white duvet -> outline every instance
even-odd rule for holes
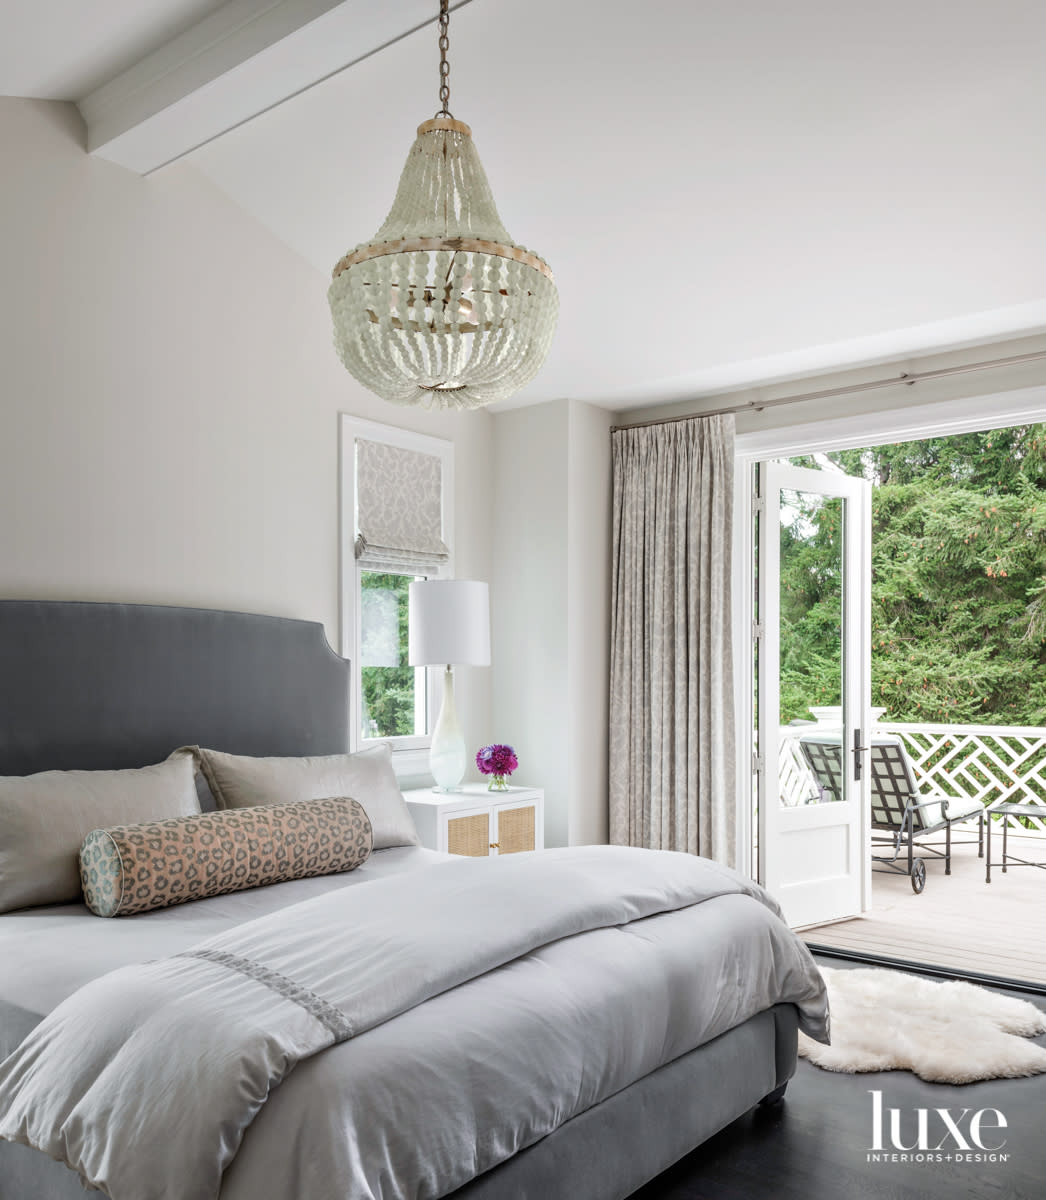
[[[27,1143],[62,1161],[115,1200],[250,1200],[308,1195],[309,1200],[385,1200],[443,1196],[649,1072],[779,1001],[798,1005],[802,1029],[819,1040],[825,1035],[826,997],[816,966],[760,888],[727,869],[688,855],[610,847],[586,847],[444,864],[315,897],[218,935],[182,954],[114,971],[84,986],[53,1010],[0,1067],[0,1137]]]

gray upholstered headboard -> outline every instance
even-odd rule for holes
[[[20,775],[48,769],[107,769],[137,767],[160,761],[179,745],[200,744],[238,754],[290,756],[347,753],[349,737],[349,664],[333,652],[319,623],[233,612],[173,607],[100,603],[0,600],[0,775]]]

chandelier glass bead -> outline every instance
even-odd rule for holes
[[[356,247],[336,264],[328,295],[334,326],[335,347],[343,364],[363,385],[390,403],[445,409],[474,409],[511,395],[532,379],[547,356],[558,314],[558,295],[550,268],[540,256],[512,241],[499,216],[468,126],[450,116],[447,60],[447,1],[441,0],[440,30],[442,111],[419,127],[388,216],[372,240]]]

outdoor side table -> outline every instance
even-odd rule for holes
[[[991,815],[998,814],[1044,818],[1046,814],[1046,807],[1040,804],[1024,803],[1014,803],[1002,801],[987,808],[985,813],[987,822],[986,855],[986,882],[991,883],[992,855],[991,845],[992,841],[992,826]],[[1001,866],[1004,874],[1007,870],[1007,865],[1027,865],[1046,870],[1046,861],[1030,861],[1008,854],[1008,822],[1004,818],[1002,837],[1003,841]]]

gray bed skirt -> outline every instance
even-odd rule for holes
[[[787,1082],[796,1069],[797,1015],[793,1005],[776,1005],[645,1077],[604,1102],[575,1117],[531,1147],[452,1194],[456,1200],[622,1200]],[[0,1200],[79,1200],[99,1193],[85,1189],[71,1170],[38,1152],[23,1146],[0,1142]],[[257,1200],[310,1200],[305,1197],[261,1197]]]

